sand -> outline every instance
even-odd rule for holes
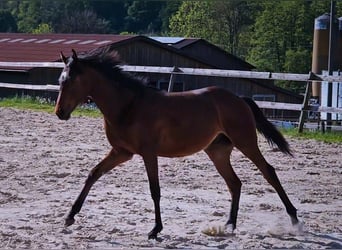
[[[141,157],[137,156],[104,176],[94,185],[81,211],[75,218],[75,224],[67,228],[64,227],[64,219],[72,204],[79,193],[89,172],[109,151],[110,147],[104,135],[102,119],[73,117],[67,122],[59,121],[55,115],[38,112],[25,111],[0,107],[0,248],[37,248],[42,249],[79,248],[154,248],[158,249],[173,248],[211,249],[254,248],[342,248],[342,203],[341,199],[342,169],[342,148],[340,144],[328,144],[311,140],[288,139],[294,153],[293,158],[270,148],[264,139],[260,138],[260,147],[267,160],[274,166],[285,190],[298,210],[298,216],[304,225],[302,229],[293,227],[280,199],[253,164],[238,151],[232,153],[232,163],[243,184],[237,228],[232,235],[227,229],[215,236],[209,236],[203,233],[211,228],[223,227],[228,217],[231,199],[224,182],[204,153],[199,153],[188,157],[171,159],[159,158],[162,199],[161,206],[164,229],[157,240],[147,240],[147,234],[154,226],[154,212],[149,190],[147,178]]]

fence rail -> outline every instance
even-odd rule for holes
[[[258,105],[261,108],[270,109],[283,110],[302,111],[300,110],[319,112],[321,112],[342,113],[342,108],[333,107],[315,106],[311,106],[309,105],[306,107],[304,109],[302,104],[282,103],[278,102],[260,101],[255,101]],[[46,85],[42,85],[22,84],[4,83],[0,82],[0,88],[4,88],[21,89],[30,90],[47,91],[58,92],[59,90],[59,86],[50,84]]]
[[[121,66],[124,71],[146,73],[176,74],[179,75],[183,74],[186,75],[209,76],[223,77],[238,78],[259,79],[276,80],[299,81],[305,82],[310,81],[316,81],[320,82],[324,81],[333,82],[342,82],[342,75],[335,76],[322,74],[322,75],[312,73],[304,74],[281,73],[267,72],[246,71],[232,70],[208,69],[197,68],[169,67],[145,66],[140,66],[124,65]],[[64,68],[64,63],[56,62],[0,62],[0,67],[37,67],[60,68]]]
[[[342,76],[339,72],[337,75],[315,74],[311,72],[307,74],[278,73],[268,72],[243,71],[233,70],[207,69],[198,68],[167,67],[123,65],[121,66],[124,71],[132,72],[170,74],[171,76],[169,85],[169,89],[172,85],[173,75],[186,75],[207,76],[254,79],[275,80],[298,81],[307,83],[307,93],[309,84],[313,81],[320,82],[326,81],[329,82],[342,82]],[[261,101],[256,101],[260,108],[286,110],[301,111],[300,123],[302,123],[303,111],[325,112],[330,113],[342,113],[342,108],[333,107],[313,106],[308,105],[306,99],[303,104],[297,104],[273,102]],[[0,67],[37,67],[60,68],[64,68],[64,63],[56,62],[51,63],[45,62],[0,62]],[[59,91],[59,86],[50,84],[44,85],[21,84],[5,83],[0,82],[0,87],[5,88],[50,91]]]
[[[57,85],[48,84],[46,85],[38,85],[26,84],[22,84],[6,83],[0,82],[0,87],[5,88],[20,89],[33,90],[50,91],[59,91],[59,86]]]

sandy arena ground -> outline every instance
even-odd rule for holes
[[[147,240],[147,234],[154,224],[154,212],[142,159],[138,156],[104,176],[95,184],[74,224],[68,228],[64,228],[64,219],[72,204],[81,189],[90,169],[98,163],[110,148],[103,131],[102,119],[74,118],[66,122],[59,121],[56,115],[5,108],[0,109],[0,248],[32,248],[36,249],[83,248],[191,248],[195,249],[254,248],[342,248],[342,202],[341,198],[342,170],[342,146],[337,144],[328,144],[307,140],[288,139],[295,154],[294,159],[271,149],[264,140],[260,138],[260,147],[266,158],[276,169],[279,177],[290,198],[298,210],[299,219],[305,223],[303,231],[293,227],[278,196],[266,182],[254,165],[237,151],[233,151],[232,162],[238,175],[243,183],[237,229],[233,234],[225,233],[215,236],[208,236],[202,232],[209,228],[223,226],[227,219],[230,206],[230,197],[224,182],[204,153],[199,153],[190,157],[173,159],[159,158],[162,193],[161,203],[164,228],[158,241]]]

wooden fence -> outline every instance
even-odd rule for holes
[[[321,82],[325,81],[330,82],[342,82],[342,75],[320,75],[312,73],[306,74],[279,73],[269,72],[244,71],[194,68],[168,67],[142,66],[136,66],[126,65],[122,67],[124,71],[146,73],[151,73],[170,74],[169,91],[172,91],[173,87],[173,76],[182,74],[186,75],[207,76],[256,79],[279,80],[306,82],[307,86],[303,104],[297,104],[261,101],[256,101],[260,108],[287,110],[301,111],[299,122],[299,131],[303,131],[304,119],[304,112],[308,111],[334,113],[342,113],[342,108],[317,106],[312,106],[308,105],[309,94],[312,81]],[[65,63],[30,62],[0,62],[0,67],[34,67],[63,68]],[[60,86],[54,85],[42,85],[20,84],[4,83],[0,82],[0,87],[7,88],[23,89],[49,91],[58,91]]]

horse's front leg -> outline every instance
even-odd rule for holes
[[[104,174],[112,169],[116,166],[132,158],[132,154],[125,151],[117,151],[112,149],[110,153],[95,167],[91,170],[86,181],[84,186],[81,192],[74,203],[65,221],[65,225],[68,226],[72,225],[75,221],[74,216],[80,211],[83,204],[91,188],[96,181]]]
[[[156,155],[153,155],[149,154],[147,155],[143,155],[143,158],[145,165],[148,177],[151,194],[154,203],[155,213],[155,225],[153,229],[149,232],[148,237],[150,239],[155,239],[157,238],[157,234],[162,231],[163,227],[161,218],[160,209],[160,196],[161,198],[159,181],[158,166],[158,160]]]

